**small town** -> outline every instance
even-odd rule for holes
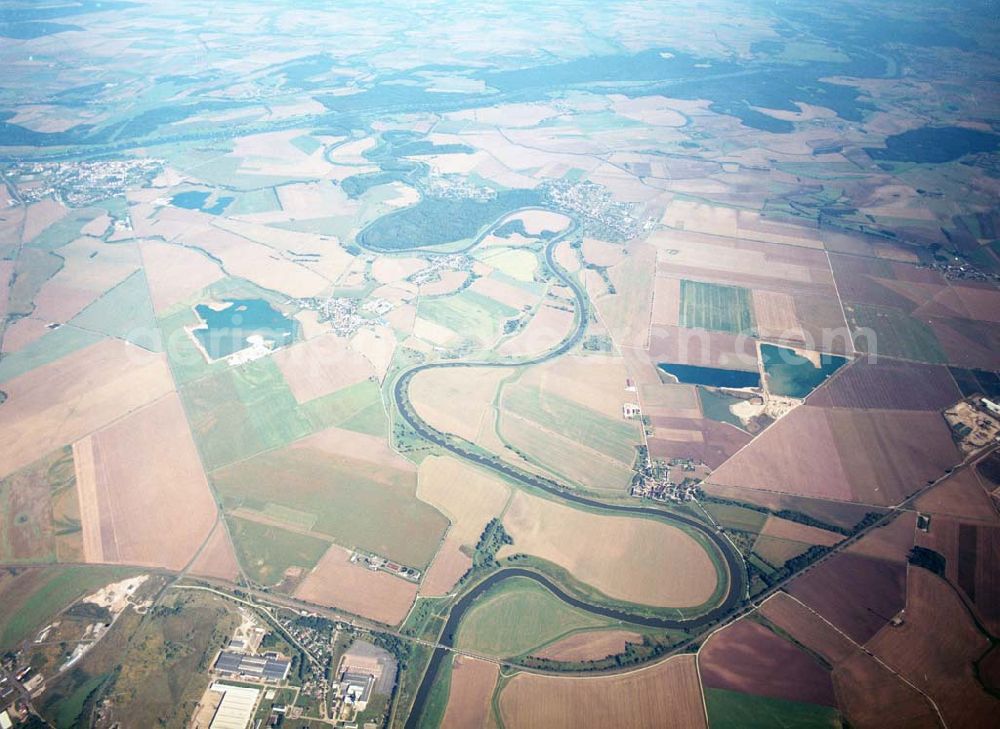
[[[629,203],[616,202],[608,189],[601,185],[591,182],[574,183],[564,180],[549,181],[541,188],[548,203],[562,211],[580,216],[583,221],[583,232],[610,242],[623,242],[637,237],[641,231],[649,231],[655,223],[651,218],[641,223],[633,215],[634,206]]]
[[[146,184],[163,170],[164,160],[152,158],[133,159],[110,159],[94,161],[57,162],[50,163],[40,162],[16,164],[6,173],[19,180],[19,196],[24,204],[28,204],[53,197],[71,207],[83,207],[115,195],[123,194],[125,190]]]

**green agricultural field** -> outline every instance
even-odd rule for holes
[[[705,693],[710,729],[838,729],[843,726],[839,713],[836,709],[826,706],[769,698],[720,689],[706,688]]]
[[[43,365],[51,363],[67,355],[84,348],[104,339],[101,335],[69,326],[63,326],[45,334],[18,351],[6,354],[0,360],[0,383],[10,380]]]
[[[479,258],[497,269],[505,275],[522,284],[534,281],[534,275],[538,268],[538,260],[535,254],[527,250],[522,249],[501,248],[497,249],[489,249]]]
[[[720,504],[707,501],[702,505],[713,517],[717,521],[727,528],[732,528],[755,533],[759,533],[768,518],[768,514],[734,505],[728,504]]]
[[[151,351],[162,351],[161,335],[156,320],[144,272],[139,270],[108,291],[73,318],[69,324],[80,328],[123,339]]]
[[[63,259],[57,255],[40,248],[25,247],[18,256],[15,268],[16,277],[10,287],[8,295],[8,315],[29,315],[34,307],[34,300],[43,284],[58,272],[63,266]]]
[[[319,538],[235,517],[227,516],[237,556],[241,565],[251,579],[263,585],[274,585],[280,582],[288,568],[299,567],[306,571],[312,569],[329,547],[329,542]]]
[[[578,483],[590,490],[621,493],[627,488],[634,473],[631,462],[615,461],[592,449],[583,447],[579,442],[559,436],[555,432],[538,426],[530,421],[508,416],[502,418],[498,434],[505,443],[516,449],[530,461],[561,479]]]
[[[212,470],[264,451],[281,447],[321,429],[335,425],[370,433],[385,433],[381,396],[376,384],[366,381],[304,404],[296,401],[276,364],[268,357],[236,368],[225,366],[207,377],[190,382],[181,389],[189,420],[207,469]]]
[[[607,622],[601,618],[568,606],[535,581],[519,577],[506,580],[480,598],[468,612],[459,626],[456,644],[459,648],[503,657],[521,655],[552,642],[576,629],[605,626]]]
[[[90,207],[71,211],[64,217],[44,229],[29,242],[29,248],[47,251],[53,251],[69,243],[80,236],[83,227],[106,212],[103,208]]]
[[[278,211],[282,208],[273,188],[263,188],[258,190],[252,190],[236,193],[234,202],[227,207],[226,214],[230,216],[255,214]]]
[[[754,330],[750,290],[741,287],[682,280],[681,287],[680,323],[682,327],[721,331],[736,334],[741,333],[752,334]]]
[[[636,427],[626,421],[608,418],[603,414],[565,399],[535,386],[517,384],[504,389],[503,409],[596,450],[631,467],[635,457],[635,446],[641,439]]]
[[[418,315],[443,326],[464,337],[473,338],[484,344],[494,341],[499,335],[503,320],[518,315],[518,310],[469,290],[464,290],[455,295],[441,298],[421,299],[418,305]]]
[[[189,306],[183,306],[177,310],[159,319],[161,338],[175,382],[180,386],[212,372],[225,369],[228,365],[224,360],[213,363],[208,362],[186,329],[198,326],[200,319]]]
[[[946,363],[946,356],[934,333],[928,325],[895,308],[856,304],[844,306],[852,331],[856,348],[862,352],[873,352],[880,356],[897,357],[931,363]],[[874,337],[867,336],[861,329],[868,329],[874,332]]]
[[[416,498],[416,475],[411,471],[398,470],[390,465],[377,465],[364,461],[334,456],[313,449],[293,448],[267,453],[216,471],[212,478],[226,511],[240,509],[258,512],[291,528],[303,529],[301,514],[313,515],[315,522],[309,528],[311,533],[349,548],[361,548],[422,569],[429,563],[448,524],[447,519],[431,506]],[[275,506],[296,510],[285,519]]]
[[[3,608],[0,612],[0,650],[10,649],[45,625],[60,611],[79,598],[107,584],[137,574],[137,570],[131,568],[102,566],[49,566],[41,568],[23,570],[0,587],[0,604]]]
[[[440,663],[433,686],[425,704],[420,719],[423,726],[440,726],[446,712],[451,690],[454,654],[449,653]]]
[[[0,480],[0,562],[7,563],[53,562],[65,550],[67,557],[71,551],[69,543],[80,531],[73,459],[70,447],[66,446],[51,453],[35,462]]]

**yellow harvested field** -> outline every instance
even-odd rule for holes
[[[417,413],[433,427],[443,432],[450,433],[470,441],[476,441],[481,431],[492,428],[494,413],[493,403],[500,381],[512,374],[509,369],[484,367],[459,367],[424,370],[414,376],[409,389],[410,400]],[[461,407],[456,407],[455,403],[461,403]]]
[[[378,326],[371,329],[361,329],[350,340],[352,349],[364,356],[371,364],[379,381],[383,380],[391,362],[396,345],[395,335],[392,329],[386,326]]]
[[[518,491],[511,502],[502,522],[515,543],[500,550],[500,557],[523,552],[550,561],[569,571],[575,578],[599,590],[613,599],[660,607],[693,607],[705,603],[712,595],[717,585],[716,569],[710,557],[697,541],[679,528],[648,519],[600,515],[580,510]]]
[[[519,380],[519,385],[538,386],[545,392],[561,397],[598,412],[617,421],[621,420],[623,402],[636,403],[636,394],[625,390],[626,381],[629,377],[623,358],[614,356],[568,355],[532,368]]]
[[[316,604],[340,609],[390,625],[398,625],[405,617],[416,596],[417,588],[416,584],[381,571],[375,572],[350,561],[351,551],[332,544],[314,569],[308,574],[295,591],[295,597]]]
[[[614,112],[620,116],[640,122],[647,125],[673,127],[683,127],[687,122],[686,117],[674,109],[670,101],[663,96],[647,96],[632,98],[621,95],[611,95],[607,97],[612,101]]]
[[[450,329],[430,320],[415,315],[412,330],[413,335],[418,338],[426,341],[438,346],[446,346],[455,339],[458,335]]]
[[[823,529],[772,516],[769,516],[760,534],[764,536],[810,544],[831,547],[844,539],[843,535]]]
[[[416,470],[411,462],[392,449],[383,437],[331,427],[310,435],[295,442],[290,448],[295,449],[315,449],[333,456],[340,456],[381,466],[399,471],[412,472]]]
[[[572,248],[569,242],[564,241],[557,246],[554,251],[554,258],[557,264],[570,273],[574,273],[579,270],[581,264],[576,250]]]
[[[538,354],[553,348],[570,333],[574,320],[573,312],[548,305],[542,305],[524,328],[513,337],[502,344],[497,351],[502,354],[516,356]]]
[[[370,361],[352,348],[346,339],[327,333],[279,350],[272,355],[297,401],[303,403],[331,393],[375,376],[375,371]]]
[[[420,593],[428,595],[440,595],[448,593],[468,567],[469,559],[458,550],[464,545],[474,547],[488,521],[499,515],[510,496],[510,487],[499,479],[473,466],[449,456],[425,458],[418,470],[417,497],[435,507],[449,519],[451,525],[444,542],[427,572]]]
[[[538,235],[546,231],[559,232],[565,229],[570,223],[570,219],[563,214],[544,210],[527,210],[517,214],[516,219],[523,221],[524,231],[530,235]]]
[[[305,266],[291,260],[279,250],[216,226],[210,216],[195,211],[172,208],[161,208],[153,224],[136,222],[137,230],[141,227],[148,236],[162,235],[168,240],[200,248],[222,261],[226,270],[231,276],[244,278],[264,288],[279,291],[295,298],[306,298],[317,295],[331,285],[331,280]]]
[[[43,336],[50,331],[48,327],[48,321],[31,316],[16,320],[8,325],[4,331],[3,344],[3,353],[9,353],[17,352]]]
[[[707,726],[700,683],[694,656],[683,655],[628,673],[594,677],[564,677],[525,673],[515,676],[505,687],[499,698],[499,708],[503,724],[510,729],[533,727],[576,729],[583,727],[615,727],[671,729],[693,729]]]
[[[62,268],[43,285],[36,296],[32,317],[43,322],[66,322],[99,297],[138,269],[140,262],[137,248],[130,244],[110,246],[89,238],[81,238],[59,248],[59,254],[64,260]]]
[[[615,655],[624,651],[627,643],[642,643],[642,636],[633,632],[621,630],[607,630],[603,631],[587,631],[575,633],[565,637],[534,653],[535,656],[552,660],[572,662],[581,661],[599,660],[611,655]]]
[[[67,214],[68,209],[59,202],[51,198],[46,198],[38,202],[32,204],[27,207],[25,216],[22,240],[26,242],[30,241],[46,228],[59,220]]]
[[[393,283],[403,280],[426,267],[428,263],[422,259],[414,257],[402,258],[383,256],[376,259],[372,265],[372,276],[379,282],[383,284]]]
[[[482,260],[489,265],[511,277],[521,281],[529,282],[534,280],[535,273],[538,267],[538,260],[533,252],[516,248],[503,248],[488,249],[486,254],[482,256]]]
[[[193,249],[181,246],[145,240],[139,247],[154,309],[160,315],[175,305],[185,301],[206,287],[223,278],[224,274],[216,263],[203,254]]]
[[[532,421],[510,414],[505,413],[501,421],[501,431],[505,440],[512,446],[536,460],[562,477],[594,490],[621,493],[627,488],[633,475],[632,464],[617,460],[560,432],[542,427]],[[525,466],[518,455],[512,453],[501,444],[491,449],[510,462]]]
[[[447,707],[441,725],[441,729],[470,729],[474,727],[489,727],[495,725],[491,712],[491,699],[499,672],[499,666],[491,662],[462,655],[456,655],[452,667],[450,690]]]
[[[118,340],[104,340],[4,383],[3,390],[10,396],[0,409],[0,477],[5,476],[63,445],[73,442],[171,391],[173,384],[165,357]]]
[[[600,240],[589,238],[584,238],[582,246],[583,254],[586,261],[591,264],[602,267],[609,267],[619,264],[624,257],[624,250],[622,246],[609,243]]]
[[[655,280],[654,300],[652,314],[652,324],[659,326],[679,326],[680,298],[680,279],[658,276]]]
[[[704,433],[700,430],[682,429],[674,428],[654,427],[654,437],[672,441],[696,443],[704,442]]]
[[[758,331],[761,337],[803,341],[804,335],[796,311],[794,298],[789,294],[755,289],[752,293],[753,301],[753,308]]]
[[[468,277],[468,273],[464,271],[442,271],[439,280],[424,284],[419,287],[419,294],[422,296],[436,296],[451,293],[456,291],[464,285]]]
[[[656,249],[647,243],[628,245],[629,255],[619,264],[611,268],[608,273],[617,290],[616,294],[608,296],[603,280],[594,272],[587,279],[588,291],[594,299],[601,317],[619,345],[643,347],[647,345],[652,313],[652,298],[656,265]]]
[[[522,309],[533,304],[539,297],[523,288],[490,278],[478,278],[469,286],[470,290],[508,305],[517,309]]]
[[[295,318],[300,324],[303,338],[308,340],[321,335],[330,331],[329,323],[319,322],[319,313],[313,310],[305,309],[296,314]]]
[[[226,580],[235,581],[239,574],[239,567],[224,521],[219,519],[203,549],[192,564],[190,569],[192,574]]]
[[[216,218],[211,222],[214,227],[233,233],[248,240],[268,246],[289,261],[294,261],[332,281],[336,279],[354,262],[354,258],[341,247],[335,237],[303,232],[286,230],[256,223],[228,218]]]
[[[81,510],[85,559],[90,562],[135,564],[179,570],[189,562],[209,535],[217,519],[217,510],[178,396],[172,393],[109,426],[76,442],[72,448],[81,485]]]

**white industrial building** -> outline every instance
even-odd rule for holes
[[[215,682],[211,687],[212,691],[224,694],[210,725],[210,729],[245,729],[250,723],[261,691],[255,688],[231,685]]]

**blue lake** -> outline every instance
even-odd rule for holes
[[[760,377],[758,372],[754,372],[680,364],[661,363],[657,366],[664,372],[674,377],[681,383],[717,387],[742,388],[760,386]]]
[[[226,299],[227,307],[220,309],[204,304],[195,305],[195,311],[205,324],[204,328],[195,329],[193,333],[213,360],[228,356],[247,347],[247,338],[256,335],[274,343],[275,348],[287,345],[293,341],[298,323],[276,310],[267,302],[261,299]]]

